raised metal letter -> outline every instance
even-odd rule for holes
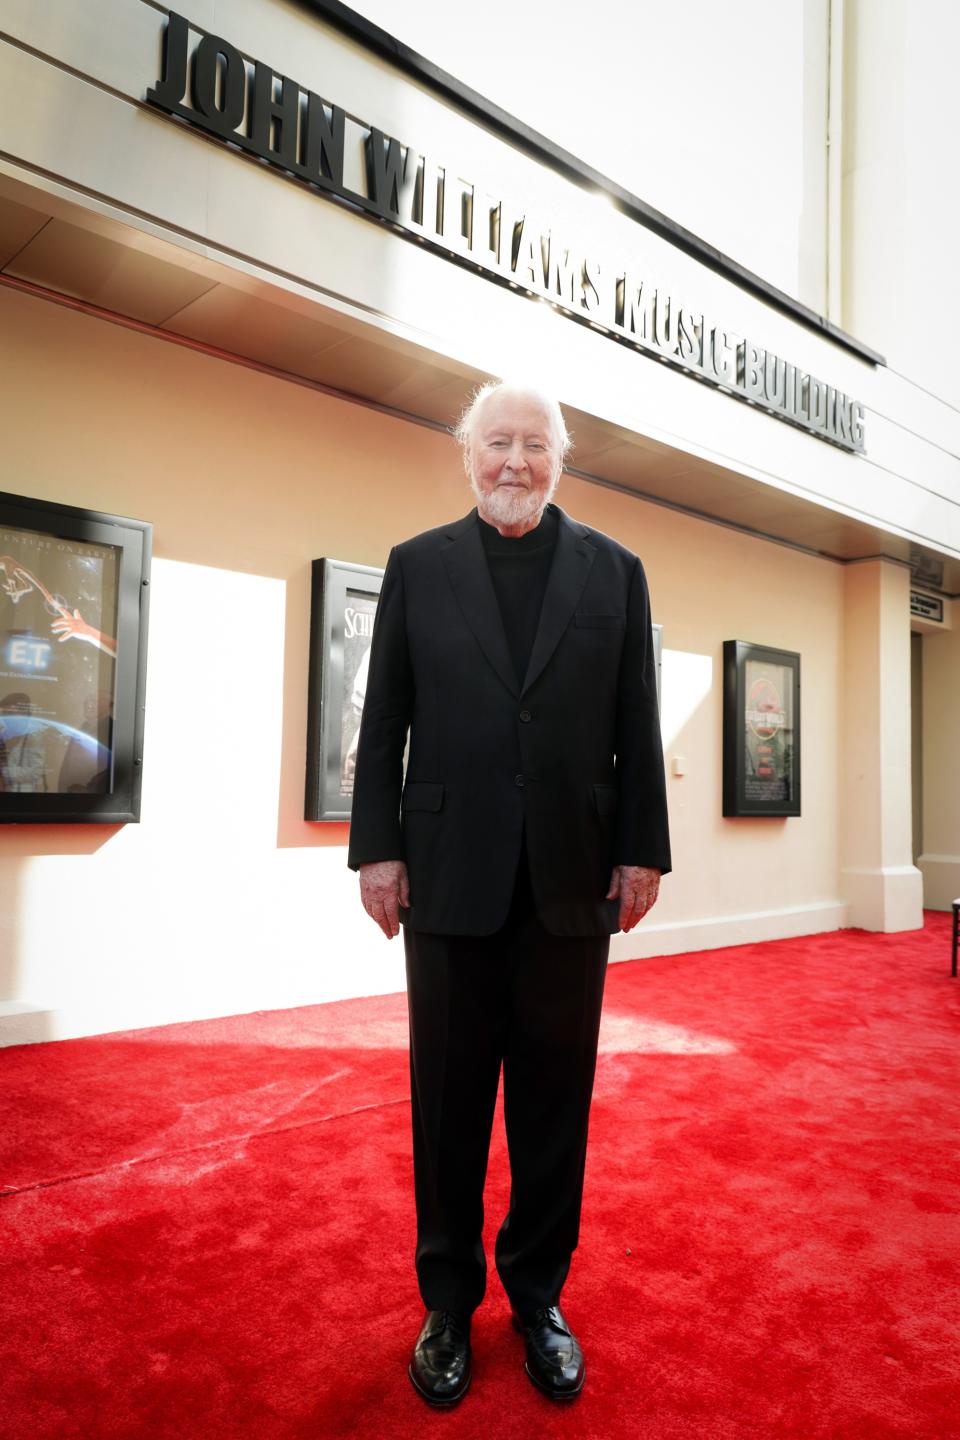
[[[236,131],[243,118],[245,104],[246,70],[244,59],[238,50],[220,37],[204,34],[193,57],[193,93],[195,106],[204,116],[213,130],[227,138]],[[220,83],[218,88],[218,70],[220,74]]]

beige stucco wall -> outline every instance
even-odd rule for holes
[[[4,394],[5,489],[145,519],[155,523],[142,823],[125,827],[6,827],[0,835],[0,997],[48,1009],[47,1033],[60,1035],[402,988],[400,941],[390,946],[362,913],[345,859],[345,825],[308,825],[301,819],[305,753],[310,560],[323,555],[382,566],[394,540],[468,510],[470,502],[451,440],[441,434],[25,296],[0,291],[0,393]],[[838,892],[838,752],[844,572],[836,565],[567,477],[558,498],[571,513],[636,547],[647,565],[657,620],[664,624],[663,715],[667,760],[683,756],[687,774],[668,779],[677,872],[664,883],[661,903],[639,930],[613,942],[617,958],[833,928],[846,917]],[[803,818],[787,820],[722,820],[720,653],[727,637],[777,644],[803,653]]]

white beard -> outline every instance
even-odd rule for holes
[[[505,489],[497,489],[487,494],[482,493],[471,479],[471,488],[477,501],[478,510],[482,518],[496,527],[505,526],[510,528],[521,525],[533,528],[538,524],[544,509],[556,491],[558,480],[553,483],[547,491],[516,491]]]

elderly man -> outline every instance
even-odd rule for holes
[[[499,383],[481,388],[458,427],[464,462],[477,505],[466,517],[398,544],[389,555],[375,624],[356,766],[349,864],[360,872],[361,902],[389,939],[403,922],[409,1007],[418,1282],[427,1313],[408,1371],[416,1388],[432,1405],[453,1405],[465,1394],[471,1375],[470,1321],[484,1294],[483,1188],[501,1065],[512,1184],[509,1211],[496,1236],[495,1263],[525,1341],[527,1374],[542,1391],[559,1401],[579,1394],[585,1375],[583,1353],[558,1303],[578,1237],[587,1135],[609,935],[632,929],[652,905],[670,858],[648,592],[640,560],[616,541],[573,520],[551,502],[570,443],[558,404],[534,388]]]

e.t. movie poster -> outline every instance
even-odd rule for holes
[[[39,793],[105,793],[111,790],[113,713],[116,663],[117,597],[121,549],[9,526],[0,526],[0,791]]]

